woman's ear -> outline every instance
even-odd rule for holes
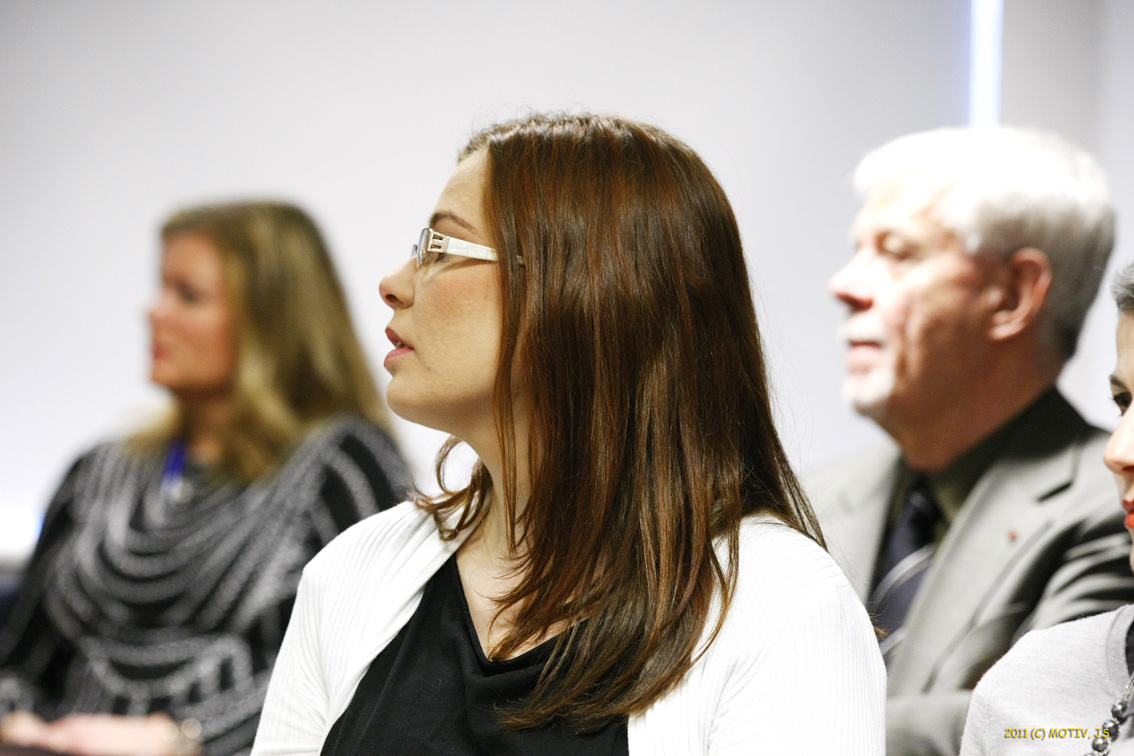
[[[1035,323],[1045,302],[1051,285],[1052,275],[1050,262],[1043,252],[1035,248],[1027,247],[1015,251],[1004,264],[996,282],[990,286],[989,299],[992,309],[990,321],[990,337],[997,342],[1016,337]]]

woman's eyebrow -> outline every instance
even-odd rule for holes
[[[442,210],[434,213],[431,217],[429,223],[429,227],[433,228],[442,220],[449,220],[474,233],[478,230],[472,225],[459,216],[449,211]]]
[[[1109,379],[1112,388],[1124,390],[1128,390],[1124,382],[1115,375],[1111,375]]]

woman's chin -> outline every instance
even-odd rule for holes
[[[435,412],[430,412],[428,408],[416,402],[399,397],[395,392],[387,392],[387,404],[393,413],[403,420],[435,430],[447,432],[445,428],[438,426],[438,419]]]
[[[446,411],[448,408],[436,402],[424,401],[420,398],[400,396],[397,392],[387,391],[387,405],[393,413],[403,420],[433,430],[455,436],[465,441],[463,433],[466,424],[459,421],[460,414]]]
[[[171,378],[165,372],[158,368],[155,367],[151,369],[149,378],[151,383],[158,387],[164,388],[172,391]]]

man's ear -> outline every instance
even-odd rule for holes
[[[1004,264],[995,284],[990,286],[989,299],[993,309],[990,320],[990,336],[995,340],[1004,340],[1012,338],[1024,331],[1036,322],[1050,290],[1052,275],[1050,262],[1042,251],[1029,247],[1016,250]]]

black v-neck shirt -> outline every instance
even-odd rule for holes
[[[427,583],[420,603],[410,620],[372,662],[343,715],[335,722],[322,748],[321,756],[629,756],[626,718],[616,720],[597,731],[579,734],[564,726],[556,725],[538,729],[508,730],[498,723],[498,709],[515,705],[531,693],[556,641],[548,641],[511,660],[493,661],[486,658],[472,622],[454,554]]]

